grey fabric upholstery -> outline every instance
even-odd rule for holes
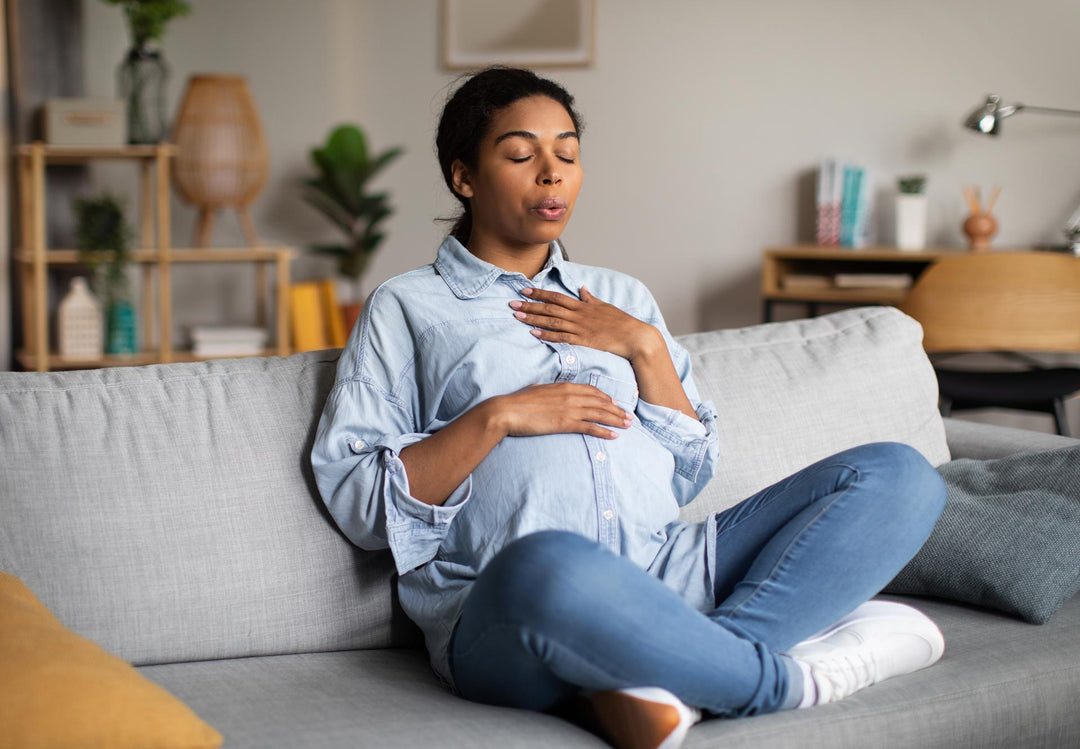
[[[388,649],[418,639],[393,602],[393,568],[388,553],[360,553],[337,532],[318,500],[307,459],[313,431],[335,368],[335,351],[285,357],[45,374],[0,373],[0,569],[22,578],[65,624],[126,659],[181,698],[226,736],[226,747],[603,747],[598,738],[558,718],[469,704],[438,686],[421,649]],[[950,457],[934,404],[934,377],[918,346],[919,328],[895,311],[873,308],[802,321],[682,337],[694,357],[699,386],[720,407],[725,454],[720,474],[694,512],[716,510],[819,457],[860,442],[891,438],[915,445],[936,464]],[[1072,707],[1080,685],[1080,606],[1072,600],[1043,628],[962,606],[917,599],[944,629],[948,647],[942,664],[819,709],[702,725],[692,730],[687,747],[1080,746],[1080,713]],[[959,455],[990,457],[1045,444],[1027,432],[953,423],[948,434]]]
[[[921,346],[922,331],[918,323],[891,307],[863,307],[810,319],[694,334],[679,338],[691,355],[696,381],[703,397],[712,400],[717,407],[721,462],[716,476],[696,500],[681,512],[685,520],[701,520],[711,512],[723,510],[809,464],[847,448],[876,441],[899,441],[917,448],[934,466],[947,461],[950,456],[937,403],[937,383],[930,363]]]
[[[953,458],[994,459],[1017,453],[1034,452],[1057,449],[1077,444],[1076,439],[1046,433],[967,421],[956,418],[945,418],[944,422],[949,446]]]
[[[880,684],[833,705],[736,720],[711,720],[692,728],[685,749],[720,747],[727,749],[862,749],[868,747],[922,749],[1060,748],[1080,745],[1080,723],[1075,710],[1076,693],[1080,693],[1080,662],[1075,653],[1080,637],[1080,599],[1067,603],[1049,624],[1038,627],[999,615],[940,602],[903,598],[931,616],[943,630],[947,644],[944,659],[930,669]],[[246,659],[143,667],[141,673],[166,687],[224,734],[228,749],[327,749],[445,747],[497,747],[507,749],[574,747],[601,749],[607,745],[583,729],[547,715],[475,705],[450,694],[434,683],[422,650],[377,650]]]
[[[44,374],[2,372],[0,379],[0,569],[20,577],[66,625],[128,661],[144,663],[392,645],[397,625],[391,618],[391,563],[386,555],[361,553],[339,534],[317,498],[307,457],[317,414],[334,377],[334,356],[323,353],[276,359],[255,359]]]
[[[956,459],[938,468],[948,490],[945,508],[926,543],[887,588],[887,592],[937,596],[1010,612],[1038,625],[1048,621],[1064,600],[1074,595],[1080,586],[1080,445],[989,460]]]

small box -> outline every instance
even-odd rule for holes
[[[101,98],[54,98],[46,101],[43,111],[43,134],[46,144],[62,146],[95,146],[120,147],[126,145],[126,101]]]

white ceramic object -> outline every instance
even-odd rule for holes
[[[926,234],[927,200],[924,194],[899,194],[896,201],[896,246],[902,250],[923,250],[926,245]]]
[[[61,357],[71,360],[83,360],[96,359],[102,356],[104,344],[104,326],[101,304],[89,289],[86,279],[82,277],[77,277],[71,280],[70,290],[60,303],[58,314],[58,351]]]

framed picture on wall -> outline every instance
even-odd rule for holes
[[[497,64],[531,67],[583,67],[592,64],[594,40],[594,0],[441,0],[440,19],[442,63],[444,68],[454,70],[474,69]]]

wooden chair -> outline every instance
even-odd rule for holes
[[[1027,362],[1028,370],[984,371],[949,369],[936,364],[943,415],[949,415],[952,410],[993,406],[1052,413],[1059,434],[1069,435],[1064,404],[1066,397],[1080,390],[1080,367],[1045,368],[1025,355],[1037,352],[1080,353],[1080,258],[1046,252],[988,252],[945,258],[933,264],[919,278],[899,308],[920,322],[924,330],[924,347],[929,354],[973,352],[996,352]]]

